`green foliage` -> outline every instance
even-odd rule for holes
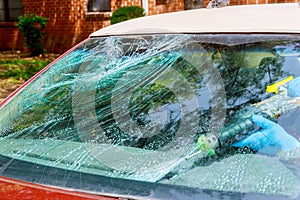
[[[27,80],[51,62],[51,60],[44,60],[46,61],[32,59],[34,60],[27,60],[14,59],[10,60],[0,60],[0,66],[1,66],[7,70],[0,71],[0,78],[12,78],[18,80],[20,79]]]
[[[110,19],[111,20],[111,24],[115,24],[120,22],[132,19],[145,16],[145,14],[144,9],[138,6],[126,6],[118,9],[113,13]]]
[[[20,32],[24,34],[25,40],[25,46],[30,49],[32,55],[37,55],[41,54],[45,52],[45,50],[42,44],[41,39],[44,34],[44,32],[43,32],[46,27],[47,21],[48,19],[44,17],[41,17],[35,14],[31,14],[29,15],[23,15],[18,17],[19,23],[18,21],[17,26]]]

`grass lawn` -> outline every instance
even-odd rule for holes
[[[1,101],[31,77],[59,56],[58,54],[45,54],[44,56],[40,56],[32,57],[27,54],[18,53],[12,52],[0,52],[0,101]]]

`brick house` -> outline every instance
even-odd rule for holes
[[[49,19],[46,30],[46,36],[43,42],[46,49],[50,52],[55,52],[60,53],[65,51],[87,37],[91,33],[98,29],[110,25],[110,16],[118,7],[136,5],[144,8],[147,15],[151,15],[169,12],[181,11],[187,9],[192,9],[204,7],[208,4],[209,0],[62,0],[0,0],[0,50],[23,50],[23,37],[18,31],[16,25],[17,17],[22,14],[34,13]],[[231,0],[230,5],[243,4],[294,2],[298,0]]]

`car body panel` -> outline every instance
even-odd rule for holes
[[[91,194],[86,193],[73,190],[62,189],[40,184],[35,184],[5,177],[0,176],[0,195],[2,200],[21,199],[36,199],[34,200],[41,199],[62,199],[66,200],[70,199],[75,200],[91,200],[95,199],[104,200],[108,200],[119,199],[117,198],[109,197],[102,195],[102,196]]]
[[[90,35],[90,37],[115,35],[144,34],[173,33],[300,33],[300,27],[295,25],[300,23],[300,9],[297,3],[287,3],[285,4],[265,4],[241,6],[232,6],[215,9],[199,9],[195,10],[170,13],[144,17],[131,20],[118,24],[113,25],[95,32]]]

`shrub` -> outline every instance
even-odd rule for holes
[[[37,55],[42,54],[46,51],[45,50],[42,44],[41,39],[44,34],[43,30],[45,29],[47,22],[48,19],[44,17],[41,17],[35,14],[32,14],[28,15],[23,15],[18,17],[19,23],[18,21],[17,26],[20,32],[24,34],[25,40],[24,42],[26,47],[30,49],[32,55]]]
[[[111,20],[111,24],[115,24],[124,21],[129,20],[131,19],[140,17],[145,16],[145,14],[144,9],[138,6],[126,6],[118,9],[113,13],[110,19]]]

